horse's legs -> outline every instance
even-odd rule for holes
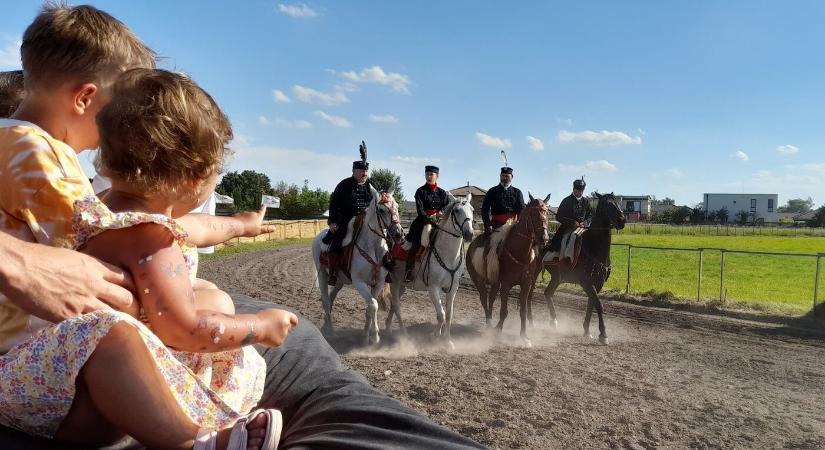
[[[373,294],[373,291],[380,292],[383,288],[383,283],[379,282],[375,287],[371,287],[361,280],[353,280],[353,286],[364,299],[366,304],[365,319],[364,345],[377,344],[380,340],[378,330],[377,315],[378,303]]]
[[[582,283],[580,284],[588,297],[588,301],[583,325],[584,331],[584,336],[586,337],[593,338],[589,331],[590,322],[594,305],[594,299],[588,290],[588,283]]]
[[[488,298],[489,292],[487,288],[486,283],[475,271],[468,268],[467,272],[469,273],[470,277],[478,291],[483,310],[485,314],[486,323],[488,327],[491,325],[491,320],[492,312],[490,307],[488,307]],[[470,260],[471,256],[468,251],[468,258]]]
[[[556,328],[558,323],[553,298],[555,292],[561,283],[561,275],[551,274],[551,278],[550,282],[544,292],[545,297],[551,317],[551,321],[550,323],[552,328]]]
[[[430,285],[428,287],[429,295],[435,309],[437,321],[436,327],[433,334],[437,337],[441,336],[444,326],[445,313],[442,305],[440,296],[441,294],[441,290],[440,286]]]
[[[403,323],[400,312],[400,300],[403,293],[403,283],[397,282],[394,279],[390,286],[390,293],[391,303],[385,323],[385,328],[388,332],[391,328],[393,315],[397,317],[401,334],[405,333]]]
[[[323,333],[333,333],[332,312],[332,298],[329,287],[327,284],[328,276],[327,271],[322,268],[317,269],[318,277],[318,285],[324,311],[324,321],[322,327]]]
[[[455,347],[451,339],[451,325],[453,314],[453,310],[454,302],[457,292],[458,287],[456,284],[451,291],[447,293],[446,298],[446,322],[444,336],[450,349],[453,350]]]
[[[496,297],[499,293],[501,284],[495,281],[490,287],[487,293],[486,319],[486,323],[490,326],[492,322],[492,317],[494,304]]]
[[[601,301],[595,288],[591,283],[585,289],[589,299],[589,304],[591,304],[595,307],[598,317],[598,325],[600,333],[599,336],[599,341],[603,344],[609,344],[604,321],[603,306]]]
[[[501,283],[499,290],[501,304],[500,309],[500,318],[496,327],[500,332],[503,328],[503,324],[508,314],[508,303],[507,299],[509,292],[512,287],[509,283]]]
[[[531,276],[529,275],[522,278],[520,285],[520,296],[519,300],[520,308],[521,330],[520,335],[527,347],[531,347],[532,343],[527,336],[526,329],[529,312],[528,310],[530,302],[531,284]]]

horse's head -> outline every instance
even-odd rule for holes
[[[473,208],[471,202],[472,197],[469,193],[464,199],[454,201],[450,207],[449,215],[453,225],[462,236],[465,242],[471,242],[474,236],[472,223],[473,219]]]
[[[391,193],[387,192],[382,192],[372,200],[375,205],[375,209],[380,227],[386,230],[390,238],[394,240],[400,239],[403,235],[403,229],[400,223],[398,205]]]
[[[549,238],[547,230],[548,222],[548,211],[547,200],[549,200],[549,194],[545,200],[533,198],[532,194],[528,192],[529,202],[519,218],[519,223],[523,220],[527,220],[528,232],[533,232],[533,239],[543,246],[548,242]]]
[[[626,218],[613,193],[605,194],[593,193],[597,200],[596,209],[593,216],[593,222],[604,221],[604,225],[609,225],[610,228],[614,228],[620,230],[624,228],[626,222]]]

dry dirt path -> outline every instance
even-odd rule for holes
[[[447,426],[494,448],[815,448],[825,448],[825,334],[776,325],[610,302],[605,303],[611,346],[600,346],[580,338],[583,300],[570,295],[559,298],[559,330],[549,330],[545,305],[534,304],[538,326],[530,331],[533,349],[519,346],[517,303],[511,302],[506,329],[500,338],[486,331],[478,298],[474,291],[462,287],[458,295],[453,330],[456,352],[450,354],[429,337],[435,318],[433,307],[425,293],[408,293],[403,300],[403,314],[410,331],[405,339],[381,329],[382,346],[366,349],[359,346],[364,320],[364,303],[351,288],[343,289],[334,308],[335,335],[326,337],[350,367],[363,373],[373,385]],[[318,290],[312,287],[314,277],[308,245],[297,245],[215,259],[202,264],[200,275],[225,289],[291,306],[319,326],[323,315]]]

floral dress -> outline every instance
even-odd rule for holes
[[[184,412],[196,423],[205,428],[222,428],[232,423],[255,406],[262,396],[266,372],[265,361],[250,345],[236,350],[213,353],[191,353],[169,349],[144,323],[125,313],[114,311],[97,311],[66,320],[39,331],[31,339],[16,346],[0,358],[0,423],[33,435],[52,438],[67,415],[75,395],[75,378],[100,341],[115,324],[125,322],[134,326],[145,343],[167,383],[167,387]],[[196,249],[185,242],[186,232],[170,218],[162,215],[135,212],[113,213],[95,197],[91,196],[75,203],[75,224],[78,247],[104,230],[124,228],[143,223],[157,223],[167,227],[183,250],[193,278],[197,259]]]

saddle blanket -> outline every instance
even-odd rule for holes
[[[581,249],[581,237],[587,229],[580,227],[567,233],[562,237],[560,249],[559,251],[548,252],[544,257],[542,263],[545,265],[553,266],[557,265],[562,261],[566,259],[571,262],[571,267],[576,267]]]

